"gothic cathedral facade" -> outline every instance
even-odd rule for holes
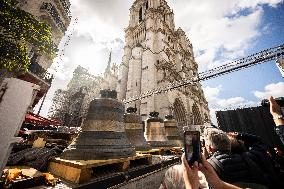
[[[118,88],[118,98],[122,100],[130,97],[139,95],[153,89],[165,86],[172,82],[178,81],[182,79],[196,77],[198,73],[198,66],[194,58],[192,45],[185,33],[181,28],[175,29],[174,14],[165,0],[136,0],[130,9],[130,18],[129,25],[125,30],[125,43],[123,59],[119,69]],[[205,98],[200,83],[194,85],[188,86],[162,94],[153,96],[128,104],[128,106],[136,106],[140,115],[145,119],[151,111],[159,111],[161,118],[168,114],[174,115],[180,126],[193,124],[197,125],[201,125],[210,119],[208,104]]]

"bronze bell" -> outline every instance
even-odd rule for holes
[[[154,111],[149,114],[150,115],[149,118],[146,119],[146,124],[145,135],[146,141],[148,141],[152,147],[171,147],[174,145],[167,139],[165,130],[164,123],[163,119],[159,117],[159,113]]]
[[[69,160],[101,160],[123,158],[133,156],[135,155],[135,148],[131,144],[127,137],[125,132],[124,117],[124,111],[125,107],[123,103],[115,99],[111,99],[116,97],[115,91],[109,91],[105,90],[101,92],[101,96],[105,98],[94,99],[90,104],[88,113],[86,118],[83,124],[82,129],[78,136],[64,151],[61,158]]]
[[[181,135],[179,134],[178,125],[177,121],[176,121],[172,115],[166,115],[165,117],[164,124],[166,135],[168,140],[173,142],[173,144],[177,147],[183,147],[183,139]]]
[[[126,134],[132,145],[134,145],[136,150],[141,151],[145,150],[149,150],[151,147],[149,143],[148,144],[144,136],[143,129],[142,121],[141,116],[140,116],[136,114],[137,108],[129,107],[128,109],[127,107],[127,112],[125,115],[124,113],[125,130]]]

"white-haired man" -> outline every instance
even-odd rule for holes
[[[205,143],[205,147],[210,155],[208,161],[215,170],[219,176],[223,181],[236,184],[241,183],[240,186],[253,186],[257,185],[259,189],[264,187],[262,185],[269,186],[269,181],[266,176],[258,165],[254,161],[250,159],[248,153],[239,154],[235,153],[231,153],[231,143],[229,138],[227,134],[221,130],[214,128],[209,128],[204,131]],[[235,134],[241,136],[252,137],[251,135],[241,134]]]

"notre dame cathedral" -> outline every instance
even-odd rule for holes
[[[123,59],[119,69],[118,85],[119,99],[127,99],[130,97],[139,95],[153,89],[168,85],[170,82],[174,82],[183,79],[189,79],[198,76],[198,66],[194,58],[192,45],[185,33],[181,28],[175,29],[174,14],[165,0],[136,0],[130,9],[130,18],[129,25],[125,30],[125,43]],[[181,126],[191,124],[201,125],[205,121],[209,121],[209,111],[207,102],[200,84],[196,84],[182,88],[134,102],[127,106],[136,106],[141,116],[145,119],[150,111],[158,111],[162,117],[168,114],[173,114]]]
[[[107,87],[118,91],[118,99],[121,100],[127,99],[133,96],[137,96],[150,90],[164,86],[176,81],[197,77],[198,73],[198,66],[194,58],[192,45],[185,33],[181,28],[175,29],[174,14],[165,0],[136,0],[130,9],[130,18],[129,25],[125,30],[125,41],[124,54],[121,65],[119,67],[118,77],[115,72],[111,74],[105,74],[104,78],[100,78],[94,77],[93,81],[102,80],[105,82],[96,82],[96,92],[91,92],[92,95],[88,95],[88,100],[81,99],[84,102],[90,102],[91,98],[98,97],[99,93],[98,90],[106,88],[100,83],[110,83],[115,86]],[[144,119],[148,116],[149,112],[155,111],[159,112],[161,117],[170,114],[174,115],[180,126],[191,125],[189,124],[201,125],[210,119],[209,111],[207,102],[200,84],[196,83],[197,84],[188,86],[162,94],[149,97],[126,105],[127,107],[132,106],[136,106],[140,115]],[[86,87],[88,91],[94,91],[94,89],[90,89],[93,85],[77,86],[78,90]],[[73,112],[69,117],[76,116]],[[106,70],[109,70],[110,60]],[[71,80],[71,83],[75,81],[77,77]],[[82,106],[85,110],[89,106]],[[76,102],[70,98],[69,101]],[[112,78],[107,76],[112,74]]]

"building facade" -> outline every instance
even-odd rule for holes
[[[27,12],[33,15],[37,19],[42,22],[46,23],[51,27],[52,35],[52,40],[55,45],[58,46],[67,29],[69,25],[71,20],[70,11],[70,4],[69,0],[18,0],[18,7]],[[52,65],[53,61],[53,57],[43,53],[39,53],[31,46],[29,46],[29,53],[30,65],[27,73],[19,76],[20,79],[37,84],[41,87],[36,99],[34,105],[46,94],[50,87],[53,78],[51,74],[46,71]]]
[[[189,79],[198,76],[198,66],[194,59],[193,48],[191,43],[184,32],[181,28],[175,29],[174,14],[165,0],[136,0],[130,9],[130,18],[129,25],[125,30],[125,43],[123,60],[119,68],[118,88],[118,95],[119,99],[127,99],[130,97],[139,95],[153,89],[165,86],[172,82],[178,81],[182,79]],[[202,125],[204,121],[209,121],[209,112],[208,105],[201,87],[200,83],[188,86],[162,94],[149,97],[142,100],[131,103],[127,106],[136,106],[140,115],[145,119],[150,111],[158,111],[162,117],[168,114],[173,114],[177,120],[180,126],[192,124]]]
[[[116,64],[111,65],[111,53],[110,53],[107,67],[102,75],[103,76],[95,76],[89,73],[88,70],[80,66],[79,66],[74,70],[72,79],[70,81],[67,86],[67,90],[57,90],[54,95],[52,105],[49,110],[48,117],[52,118],[62,122],[64,126],[75,127],[79,127],[87,113],[89,106],[90,102],[95,98],[100,97],[100,90],[107,89],[116,90],[117,86],[118,76],[118,69]]]

